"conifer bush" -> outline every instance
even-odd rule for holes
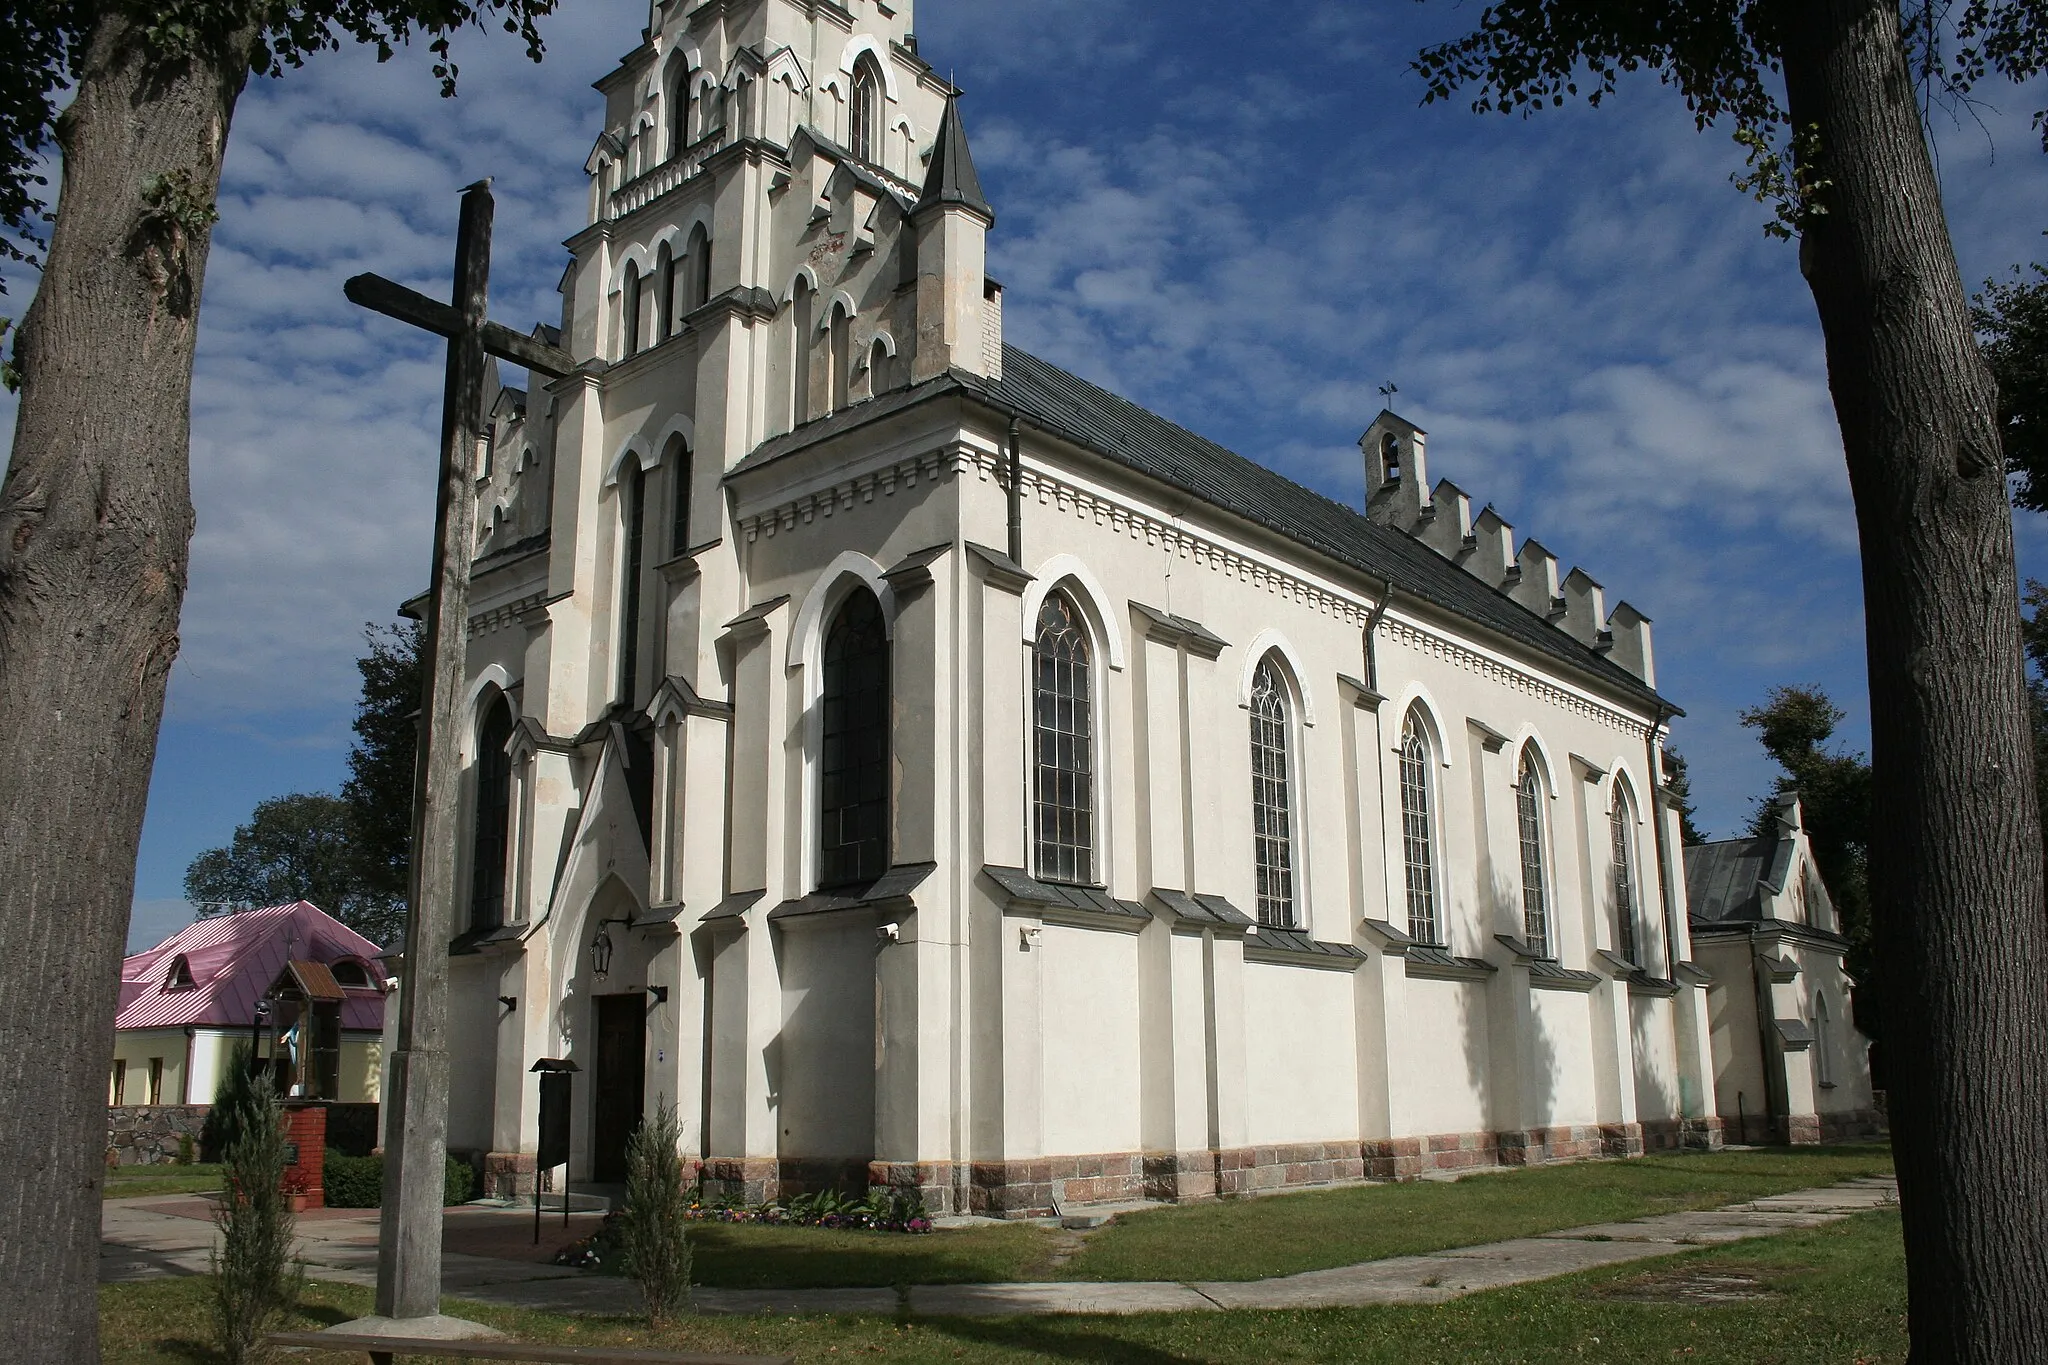
[[[252,1049],[247,1040],[234,1044],[228,1062],[219,1079],[201,1130],[199,1145],[204,1161],[224,1162],[229,1147],[247,1129],[252,1117],[257,1081],[252,1068]]]
[[[260,1358],[260,1340],[297,1301],[304,1270],[290,1259],[296,1221],[283,1187],[286,1159],[282,1105],[266,1075],[251,1082],[239,1132],[234,1134],[225,1152],[223,1190],[213,1218],[221,1236],[210,1257],[213,1280],[213,1315],[217,1341],[227,1365],[240,1365]]]
[[[676,1108],[658,1101],[654,1116],[635,1129],[628,1146],[627,1202],[621,1222],[625,1271],[640,1284],[652,1324],[659,1326],[688,1304],[692,1257],[686,1227],[690,1198],[681,1153],[681,1127]]]

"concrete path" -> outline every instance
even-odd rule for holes
[[[1824,1189],[1798,1191],[1708,1211],[1672,1213],[1623,1222],[1559,1230],[1538,1236],[1249,1282],[1076,1282],[915,1286],[901,1293],[895,1289],[695,1290],[698,1311],[732,1313],[999,1316],[1057,1313],[1128,1313],[1429,1304],[1488,1289],[1539,1281],[1591,1268],[1668,1256],[1690,1249],[1812,1227],[1897,1203],[1895,1181],[1863,1179]],[[542,1263],[444,1250],[444,1292],[474,1301],[570,1313],[637,1314],[639,1295],[629,1281]],[[109,1201],[103,1215],[102,1280],[110,1282],[206,1272],[212,1228],[206,1221],[163,1211],[164,1199]],[[377,1225],[373,1214],[339,1214],[301,1220],[300,1251],[311,1279],[374,1285]],[[476,1218],[511,1219],[517,1214],[450,1212],[477,1231],[450,1236],[477,1246],[517,1237],[513,1226],[473,1222]]]

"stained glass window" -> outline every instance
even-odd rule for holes
[[[1051,882],[1095,884],[1094,777],[1091,648],[1076,607],[1062,592],[1047,596],[1039,612],[1034,653],[1034,837],[1038,875]]]

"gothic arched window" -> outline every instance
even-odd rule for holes
[[[1516,789],[1524,919],[1524,939],[1540,958],[1555,957],[1551,940],[1547,885],[1546,854],[1541,796],[1542,776],[1526,747],[1522,756]]]
[[[819,887],[828,888],[873,881],[887,870],[889,859],[889,790],[890,650],[881,608],[874,594],[864,587],[856,589],[840,608],[826,636],[823,653],[819,779],[821,837]]]
[[[1833,1030],[1825,996],[1817,995],[1814,1008],[1814,1047],[1816,1055],[1817,1075],[1818,1083],[1823,1086],[1834,1086],[1833,1047]]]
[[[853,353],[851,340],[852,320],[843,305],[835,305],[830,319],[829,336],[830,392],[832,409],[837,412],[848,406],[850,401],[850,372],[852,365]]]
[[[893,360],[884,341],[877,337],[869,348],[870,395],[879,395],[894,387]]]
[[[1253,826],[1256,880],[1257,917],[1261,923],[1282,927],[1294,927],[1294,882],[1290,776],[1290,721],[1288,695],[1270,655],[1260,663],[1253,679],[1250,709]]]
[[[1617,782],[1610,811],[1611,858],[1616,922],[1616,949],[1619,955],[1631,963],[1638,962],[1636,863],[1632,825],[1632,808],[1625,788]]]
[[[814,341],[814,294],[806,280],[799,278],[792,291],[792,342],[793,346],[791,372],[793,388],[792,426],[799,426],[809,421],[814,415],[811,402],[811,364]]]
[[[509,705],[502,693],[493,699],[478,733],[474,816],[470,926],[472,930],[497,928],[504,923],[507,843],[509,829],[511,760],[507,750],[512,734],[512,719]]]
[[[1403,856],[1410,937],[1425,945],[1444,946],[1444,940],[1438,914],[1434,866],[1432,760],[1431,747],[1419,715],[1412,709],[1404,722],[1400,752],[1400,799],[1403,835]]]
[[[691,88],[689,74],[685,69],[677,76],[668,111],[670,116],[669,143],[669,154],[671,159],[680,155],[689,142],[689,119],[691,102]]]
[[[688,241],[689,273],[687,309],[694,310],[709,302],[711,289],[712,241],[701,223],[692,228]]]
[[[664,243],[659,251],[656,273],[656,322],[653,342],[657,345],[668,338],[673,330],[676,275],[675,260],[668,245]]]
[[[1094,846],[1094,781],[1091,648],[1079,611],[1063,591],[1048,594],[1038,614],[1034,653],[1034,837],[1038,876],[1052,882],[1092,884],[1096,881]]]
[[[621,290],[622,324],[621,358],[629,358],[636,354],[640,344],[641,314],[640,274],[636,265],[629,262],[625,269]]]
[[[671,508],[670,556],[680,555],[690,548],[690,518],[692,485],[694,470],[693,455],[687,443],[679,436],[672,439],[667,463],[669,468]]]
[[[853,76],[849,135],[851,153],[856,159],[873,163],[879,160],[882,139],[881,122],[882,91],[880,74],[872,57],[865,55],[856,62]]]
[[[641,622],[646,472],[636,457],[628,455],[628,473],[623,481],[621,506],[623,546],[623,565],[621,590],[619,699],[631,705],[636,699],[636,693]]]

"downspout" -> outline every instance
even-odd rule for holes
[[[1654,844],[1657,857],[1660,897],[1666,935],[1666,978],[1675,978],[1677,940],[1675,908],[1667,859],[1667,842],[1662,802],[1665,785],[1656,750],[1656,737],[1676,712],[1659,703],[1651,729],[1646,736],[1647,773],[1651,782],[1651,804]]]
[[[181,1077],[181,1106],[190,1106],[191,1100],[192,1070],[195,1052],[195,1026],[188,1025],[184,1027],[185,1041],[185,1057]]]
[[[1021,567],[1023,563],[1022,526],[1020,418],[1014,412],[1010,418],[1008,433],[1008,450],[1007,531],[1006,552],[1013,563]]]
[[[1375,694],[1379,693],[1374,632],[1391,602],[1394,586],[1389,578],[1385,583],[1381,594],[1364,627],[1362,642],[1366,684]],[[1387,805],[1383,766],[1385,751],[1385,720],[1377,703],[1373,708],[1375,733],[1375,785],[1378,795],[1380,836],[1384,842],[1387,835]],[[1379,859],[1382,866],[1383,911],[1393,923],[1392,862],[1386,857],[1383,844]],[[1405,914],[1399,923],[1406,925]]]

